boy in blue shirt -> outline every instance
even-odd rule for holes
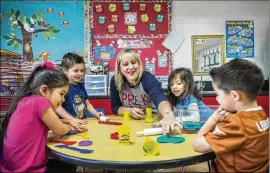
[[[79,123],[84,124],[87,122],[84,119],[91,116],[91,114],[98,119],[103,115],[104,115],[103,112],[97,112],[93,106],[91,104],[88,99],[88,96],[84,86],[79,82],[83,78],[85,69],[85,63],[83,57],[76,54],[70,53],[66,53],[63,57],[61,65],[64,73],[67,77],[69,81],[69,90],[65,98],[65,102],[56,110],[57,114],[66,119],[72,119]]]

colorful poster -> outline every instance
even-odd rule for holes
[[[170,58],[171,54],[167,49],[162,46],[162,42],[164,41],[164,38],[151,38],[143,39],[131,38],[127,39],[109,38],[101,38],[95,39],[94,48],[94,56],[93,60],[98,63],[107,62],[109,63],[109,72],[113,72],[115,69],[115,62],[116,56],[122,49],[127,47],[135,49],[137,51],[141,58],[142,63],[145,69],[151,72],[156,75],[168,75],[169,71],[172,66],[170,62]]]
[[[32,2],[28,1],[1,1],[1,19],[0,17],[1,24],[1,49],[20,54],[20,56],[33,64],[39,64],[46,60],[53,62],[59,61],[66,52],[75,52],[81,55],[84,55],[84,1],[65,1],[61,2],[49,1]]]
[[[144,68],[156,75],[168,75],[171,70],[171,55],[169,50],[162,46],[162,44],[167,35],[171,32],[171,0],[158,1],[160,0],[145,1],[136,0],[118,1],[108,0],[102,1],[95,0],[90,2],[90,13],[89,17],[90,21],[90,57],[89,62],[97,63],[108,62],[109,64],[109,72],[113,72],[115,69],[115,62],[117,54],[124,48],[134,48],[140,55]]]
[[[1,76],[0,87],[0,95],[5,96],[9,95],[11,96],[15,95],[17,90],[33,70],[36,65],[41,63],[46,60],[54,63],[57,65],[61,64],[62,56],[68,52],[74,52],[86,56],[85,60],[88,60],[89,52],[89,36],[87,28],[89,21],[88,15],[89,13],[86,1],[33,1],[13,1],[5,0],[1,2],[0,25],[0,31],[1,44],[0,53],[1,59],[0,72]]]
[[[254,58],[254,22],[255,21],[252,20],[248,21],[226,21],[226,57],[229,58]]]

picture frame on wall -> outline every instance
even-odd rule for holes
[[[108,62],[102,62],[100,63],[92,63],[89,67],[89,74],[92,75],[108,75]]]
[[[193,74],[196,75],[209,75],[210,70],[214,67],[217,67],[222,65],[225,61],[225,36],[223,35],[193,35],[192,38],[192,59],[193,57],[192,64]]]

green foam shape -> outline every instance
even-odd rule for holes
[[[181,143],[185,141],[185,138],[181,137],[177,137],[166,135],[164,135],[157,138],[157,140],[158,143],[172,143],[176,144],[177,143]]]

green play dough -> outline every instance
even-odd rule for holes
[[[177,143],[181,143],[185,141],[185,138],[181,137],[177,137],[166,135],[164,135],[157,138],[157,140],[158,143],[172,143],[176,144]]]

